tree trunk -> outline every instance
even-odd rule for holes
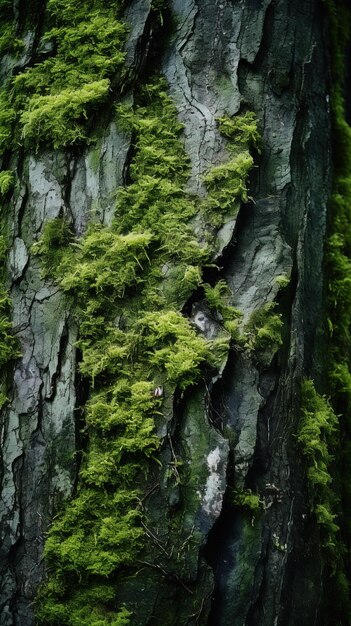
[[[59,606],[75,606],[72,594],[108,580],[117,591],[113,600],[101,602],[101,615],[81,624],[94,624],[252,626],[333,624],[325,604],[329,586],[322,529],[311,504],[311,486],[306,477],[308,459],[299,442],[302,380],[312,378],[319,392],[329,394],[325,252],[328,202],[332,192],[331,70],[327,12],[321,0],[172,0],[168,3],[134,0],[122,3],[123,19],[129,25],[123,78],[110,75],[110,95],[85,116],[86,138],[59,143],[42,136],[31,144],[20,121],[14,121],[13,142],[3,153],[2,170],[15,173],[14,188],[2,194],[2,225],[9,243],[5,281],[11,297],[14,334],[21,352],[2,366],[6,397],[1,416],[1,537],[0,626],[80,623],[62,609],[61,618],[35,616],[37,591],[59,568],[42,554],[48,532],[87,481],[82,474],[93,438],[84,407],[111,379],[91,376],[79,365],[85,360],[80,318],[88,301],[76,308],[78,293],[62,286],[55,272],[43,270],[43,259],[34,249],[51,220],[65,218],[79,240],[84,239],[89,222],[111,228],[121,187],[133,185],[137,131],[124,128],[114,110],[115,104],[140,106],[140,89],[158,74],[164,74],[183,129],[180,136],[191,163],[184,193],[200,205],[209,192],[208,172],[228,161],[230,138],[221,131],[219,119],[232,119],[254,111],[261,137],[250,150],[255,162],[248,179],[248,199],[243,192],[238,210],[227,213],[220,224],[192,216],[188,223],[200,243],[207,227],[213,230],[213,251],[202,267],[202,280],[177,306],[196,336],[221,337],[224,314],[210,306],[202,287],[224,281],[229,288],[228,305],[239,310],[238,331],[219,367],[204,367],[193,384],[170,383],[165,372],[150,378],[161,396],[155,429],[160,445],[136,476],[142,540],[133,562],[123,562],[106,575],[67,569],[70,588],[53,596]],[[50,24],[50,5],[28,0],[13,3],[11,18],[24,49],[4,53],[2,74],[4,82],[54,55],[55,49],[42,39]],[[279,325],[279,338],[258,344],[271,320]],[[100,488],[112,495],[109,482]],[[122,607],[130,614],[122,622]],[[40,597],[50,596],[44,585]]]

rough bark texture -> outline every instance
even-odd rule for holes
[[[228,625],[307,625],[323,623],[320,613],[323,579],[318,530],[309,512],[303,463],[296,444],[301,376],[322,377],[323,252],[326,220],[326,205],[330,192],[330,118],[328,102],[328,61],[325,42],[325,17],[320,0],[172,0],[163,32],[153,33],[149,0],[132,0],[125,16],[132,26],[127,46],[127,61],[136,76],[144,74],[156,60],[168,80],[184,129],[185,146],[193,167],[188,189],[203,196],[202,174],[222,160],[225,141],[219,133],[215,118],[247,108],[256,111],[262,133],[262,151],[250,181],[250,201],[241,208],[238,217],[225,224],[218,237],[221,273],[232,289],[232,304],[243,312],[246,321],[252,312],[277,298],[284,317],[284,344],[277,354],[263,364],[249,351],[232,350],[223,374],[211,387],[211,400],[202,384],[176,400],[161,454],[165,467],[175,455],[188,467],[183,483],[170,487],[163,470],[155,474],[156,489],[147,497],[146,506],[147,527],[153,531],[143,559],[146,564],[132,579],[120,580],[121,597],[134,612],[134,626],[197,624]],[[83,233],[91,212],[99,205],[103,223],[112,221],[115,189],[123,182],[131,140],[106,121],[99,144],[77,156],[69,150],[22,153],[12,159],[20,180],[7,217],[13,240],[8,265],[15,328],[24,354],[14,368],[10,402],[1,420],[1,537],[0,626],[33,626],[32,600],[44,575],[43,542],[54,511],[74,488],[77,470],[75,455],[81,410],[88,394],[77,374],[75,341],[78,331],[62,294],[52,280],[40,278],[40,263],[29,249],[46,222],[62,213],[72,216],[77,233]],[[250,488],[259,494],[264,510],[254,516],[230,504],[231,488]],[[279,292],[277,276],[292,277],[288,289]]]

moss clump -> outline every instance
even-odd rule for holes
[[[45,624],[49,623],[58,626],[69,623],[73,626],[128,626],[130,622],[131,613],[123,606],[110,611],[106,611],[106,605],[114,606],[116,595],[116,589],[111,585],[107,583],[86,587],[74,593],[70,601],[66,603],[57,602],[57,597],[60,592],[60,583],[56,581],[52,581],[45,587],[45,597],[40,593],[37,599],[41,623]]]
[[[217,120],[222,135],[243,145],[258,149],[261,137],[258,128],[257,119],[255,113],[251,111],[247,111],[241,115],[237,115],[231,118],[227,117],[222,117]]]
[[[3,171],[1,172],[0,173],[0,195],[3,196],[7,194],[10,190],[12,190],[14,183],[14,176],[12,172],[10,171]]]
[[[307,474],[309,480],[312,503],[312,507],[316,515],[318,523],[323,526],[326,538],[325,544],[331,546],[335,545],[335,533],[340,529],[334,521],[336,516],[333,512],[335,500],[331,487],[332,480],[331,471],[331,464],[333,460],[330,450],[333,444],[333,439],[338,427],[338,419],[327,399],[317,393],[311,380],[305,380],[302,385],[302,411],[299,429],[298,439],[308,463]]]
[[[86,299],[94,294],[99,301],[99,305],[103,307],[104,301],[122,297],[128,287],[139,284],[143,282],[143,270],[149,266],[150,261],[147,251],[152,240],[152,234],[146,231],[141,233],[131,232],[125,235],[119,235],[111,229],[98,226],[90,227],[82,242],[77,243],[63,260],[57,271],[61,274],[62,278],[60,282],[63,289],[68,292],[74,292],[77,297]],[[74,272],[71,271],[71,262],[74,262]]]
[[[9,106],[3,107],[0,100],[0,151],[10,147],[10,139],[14,132],[16,141],[35,147],[51,144],[55,148],[73,144],[87,139],[87,119],[102,103],[106,102],[111,90],[111,81],[120,78],[125,55],[123,50],[127,28],[120,16],[120,3],[98,0],[49,0],[46,9],[46,30],[40,44],[49,51],[33,65],[7,81],[3,89],[2,100]],[[6,6],[3,10],[7,14],[0,35],[0,50],[19,55],[23,44],[14,37],[12,8]]]
[[[6,237],[2,234],[0,238],[0,359],[0,366],[3,367],[19,356],[18,344],[13,332],[11,320],[11,301],[5,285],[6,279],[6,260],[8,247]],[[19,43],[15,36],[13,4],[10,0],[1,0],[0,5],[0,54],[15,53]],[[13,125],[15,114],[10,104],[8,91],[3,85],[0,91],[0,144],[7,145],[11,143]],[[2,201],[0,220],[3,234],[5,229],[5,221],[6,197],[12,190],[14,183],[14,174],[8,170],[2,170],[0,174],[0,194]],[[6,387],[3,375],[0,385],[0,409],[6,401]]]
[[[71,230],[69,222],[63,218],[55,218],[46,224],[40,240],[32,245],[32,253],[45,256],[45,268],[43,271],[43,276],[49,276],[55,274],[56,268],[60,266],[66,251],[68,245],[73,238],[73,234]]]
[[[8,244],[5,235],[0,235],[0,368],[8,365],[10,361],[15,359],[20,356],[19,348],[17,339],[14,334],[11,318],[11,299],[5,285],[6,275],[6,261],[8,249]],[[12,188],[14,179],[12,172],[8,171],[4,171],[0,173],[0,196],[6,196]],[[3,378],[0,383],[0,409],[6,401],[6,391]],[[4,216],[0,214],[0,221],[4,221]],[[2,208],[4,211],[5,205]]]
[[[7,292],[2,285],[0,288],[0,366],[2,367],[11,360],[16,358],[20,355],[17,340],[13,334],[12,322],[10,321],[11,301]]]
[[[230,334],[232,339],[238,343],[242,343],[242,337],[240,331],[240,322],[242,318],[242,313],[237,309],[229,304],[230,292],[227,283],[223,280],[219,280],[213,287],[207,284],[204,284],[204,290],[207,301],[211,309],[219,314],[223,321],[223,325],[226,331]]]
[[[0,22],[1,26],[0,35],[0,55],[10,54],[15,55],[21,52],[24,46],[23,41],[16,36],[16,28],[15,24],[13,3],[9,0],[3,0],[0,4]]]
[[[254,513],[259,511],[261,505],[259,496],[257,494],[253,494],[249,488],[245,490],[233,490],[230,495],[230,500],[233,505],[247,510]]]
[[[206,205],[208,212],[213,214],[214,222],[216,226],[220,226],[224,218],[228,213],[232,213],[235,208],[238,210],[241,201],[246,202],[248,198],[247,193],[247,181],[248,175],[253,166],[254,162],[252,157],[248,151],[233,155],[234,156],[228,161],[210,170],[204,179],[208,191],[208,195],[206,199]]]
[[[239,208],[241,201],[246,202],[248,198],[247,193],[247,182],[249,173],[253,166],[254,162],[249,149],[257,145],[259,134],[256,116],[253,112],[248,112],[233,118],[225,117],[217,119],[220,132],[231,141],[228,145],[228,160],[209,171],[204,178],[205,185],[208,191],[208,195],[204,203],[207,210],[211,216],[211,220],[216,226],[220,226],[226,216],[234,214]]]
[[[71,144],[86,138],[86,131],[84,127],[84,121],[90,113],[105,101],[109,91],[109,83],[107,79],[89,83],[77,89],[62,89],[59,93],[51,95],[40,95],[34,94],[21,116],[22,136],[26,144],[34,145],[38,148],[44,137],[50,138],[54,148]]]
[[[7,149],[12,149],[13,136],[16,118],[16,113],[11,103],[10,98],[9,90],[3,87],[0,91],[0,156]]]
[[[244,334],[246,347],[253,351],[258,362],[267,365],[271,362],[273,356],[282,343],[282,336],[281,334],[283,323],[281,314],[276,313],[276,303],[271,302],[256,310],[252,313],[248,322],[245,327]]]
[[[279,289],[285,289],[289,286],[290,282],[290,277],[285,274],[283,274],[276,277],[274,282],[278,285]]]

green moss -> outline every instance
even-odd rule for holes
[[[22,136],[27,146],[32,145],[38,148],[45,138],[46,143],[50,138],[54,148],[73,144],[80,140],[86,139],[86,132],[84,128],[84,121],[95,108],[105,101],[109,91],[109,83],[107,78],[84,85],[78,89],[62,89],[59,93],[51,95],[40,95],[34,94],[20,118],[20,122],[22,126]]]
[[[0,172],[0,195],[4,196],[5,195],[13,188],[14,182],[14,176],[12,172],[10,171],[4,171]]]
[[[23,51],[24,47],[24,42],[20,39],[15,36],[15,30],[12,24],[8,24],[3,26],[0,37],[0,55],[2,56],[6,54],[17,55]]]
[[[304,380],[302,387],[302,412],[299,429],[298,440],[302,448],[303,453],[307,460],[307,474],[309,482],[312,508],[316,515],[318,523],[323,526],[325,534],[324,543],[330,546],[335,545],[335,533],[340,529],[334,521],[336,515],[332,512],[335,502],[331,486],[332,481],[331,466],[333,459],[330,450],[333,445],[334,436],[338,428],[338,419],[327,399],[317,393],[311,380]]]
[[[74,253],[65,255],[57,271],[62,277],[60,283],[64,291],[70,292],[82,298],[93,294],[99,299],[99,305],[103,306],[105,300],[123,297],[126,289],[132,285],[140,284],[144,281],[142,277],[143,269],[148,267],[150,262],[147,251],[152,239],[152,234],[146,231],[142,233],[132,232],[125,235],[116,234],[113,230],[96,225],[89,228],[88,232],[81,243],[76,244],[75,248],[71,249]],[[71,265],[72,261],[74,265],[74,272]]]
[[[253,166],[254,162],[252,157],[249,152],[244,151],[234,156],[226,162],[210,170],[204,179],[208,192],[206,203],[207,210],[213,214],[214,225],[219,226],[227,214],[238,210],[241,201],[246,202],[248,198],[247,193],[247,181],[248,175]]]
[[[242,318],[242,313],[237,309],[229,304],[230,292],[228,285],[224,280],[219,280],[213,287],[207,284],[203,285],[206,298],[209,305],[212,310],[220,314],[223,321],[223,325],[226,331],[230,334],[232,339],[238,343],[242,343],[242,337],[240,331],[240,322]]]
[[[230,500],[232,504],[236,506],[247,510],[253,513],[259,511],[261,505],[259,496],[257,494],[253,494],[249,488],[245,490],[233,490],[230,496]]]
[[[3,233],[0,237],[0,368],[9,367],[11,362],[20,356],[18,341],[14,333],[11,317],[12,307],[11,299],[5,284],[6,268],[6,264],[8,249],[8,242],[6,237]],[[13,177],[12,172],[4,171],[0,173],[0,195],[6,195],[12,187],[13,181]],[[0,409],[7,400],[7,393],[3,375],[0,381]],[[0,222],[4,223],[4,217],[0,215]]]
[[[331,445],[330,452],[335,458],[332,467],[334,497],[336,501],[335,508],[320,512],[320,518],[332,528],[335,523],[341,527],[341,532],[336,535],[333,559],[329,559],[329,570],[333,575],[330,586],[339,606],[338,613],[335,617],[335,602],[328,607],[334,624],[336,619],[349,624],[351,617],[351,605],[348,592],[346,592],[351,550],[351,527],[349,522],[351,515],[351,471],[350,460],[351,422],[350,418],[351,398],[350,354],[351,348],[351,303],[350,290],[351,250],[351,129],[346,120],[345,101],[347,90],[346,66],[351,34],[351,14],[349,4],[341,0],[325,0],[330,33],[332,72],[331,104],[333,132],[333,165],[334,169],[333,192],[329,207],[327,254],[329,349],[328,351],[329,391],[334,412],[339,416],[338,432]],[[336,523],[333,515],[337,514]]]
[[[42,273],[44,277],[50,275],[55,275],[56,270],[62,261],[67,251],[67,246],[73,238],[73,234],[68,221],[62,218],[56,218],[47,223],[44,228],[40,241],[33,244],[32,249],[33,253],[45,257],[45,267]]]
[[[46,28],[41,43],[52,51],[45,58],[17,74],[5,83],[2,96],[4,107],[0,99],[0,151],[11,146],[10,139],[37,149],[42,145],[51,144],[55,148],[87,140],[87,119],[109,98],[112,80],[120,79],[125,55],[123,50],[127,28],[119,16],[120,3],[98,0],[89,1],[67,0],[49,0],[46,9]],[[7,6],[3,9],[4,19],[0,34],[0,51],[20,55],[24,44],[15,37],[13,11]]]
[[[131,132],[134,139],[134,154],[130,167],[130,185],[118,190],[115,220],[110,228],[92,223],[81,240],[74,240],[66,219],[56,219],[46,225],[41,240],[33,246],[33,251],[41,256],[44,272],[53,276],[74,304],[80,333],[78,344],[82,354],[81,373],[90,380],[93,390],[86,412],[86,434],[89,441],[80,472],[78,494],[54,522],[46,543],[46,557],[48,566],[62,582],[58,591],[42,592],[39,615],[46,626],[61,620],[63,624],[75,624],[70,606],[85,620],[84,605],[80,605],[73,588],[79,584],[89,589],[93,581],[106,577],[112,582],[122,567],[132,567],[145,540],[139,494],[151,470],[158,462],[158,451],[162,442],[155,432],[155,422],[162,422],[163,394],[171,398],[177,388],[182,393],[218,368],[227,354],[229,346],[228,332],[210,341],[200,334],[179,310],[202,280],[202,266],[210,261],[214,251],[213,227],[206,228],[207,235],[202,242],[197,241],[191,227],[191,219],[198,214],[206,226],[210,214],[208,200],[199,202],[184,191],[189,173],[189,164],[179,137],[182,130],[175,107],[167,94],[165,81],[157,80],[144,87],[139,94],[135,108],[117,107],[118,124]],[[223,283],[204,287],[210,306],[216,307],[226,323],[237,322],[240,314],[228,304]],[[233,203],[240,201],[243,187],[239,179],[247,176],[247,166],[240,172],[236,170],[236,182],[231,191]],[[217,190],[227,186],[227,180],[217,176]],[[108,616],[102,624],[110,624]]]
[[[75,593],[72,598],[68,603],[64,603],[57,602],[57,595],[62,589],[61,582],[55,581],[49,583],[45,590],[45,598],[40,595],[37,600],[37,616],[38,624],[44,625],[48,623],[58,626],[129,626],[131,613],[124,607],[120,607],[113,610],[106,610],[106,605],[113,606],[115,603],[116,591],[112,585],[106,584],[95,585],[83,588]]]
[[[14,15],[13,3],[9,0],[4,0],[0,5],[0,21],[1,25],[0,34],[0,55],[2,56],[6,54],[16,55],[23,51],[24,45],[23,41],[16,36],[16,29]]]
[[[274,354],[282,344],[282,338],[281,333],[283,325],[281,314],[275,312],[277,303],[271,302],[256,310],[252,313],[249,320],[244,329],[245,343],[246,347],[253,351],[258,361],[264,365],[270,363]]]
[[[251,111],[247,111],[241,115],[237,115],[231,118],[227,117],[222,117],[217,120],[221,134],[227,138],[248,146],[257,148],[259,146],[260,138],[260,132],[259,134],[257,119],[255,113]]]
[[[12,323],[10,319],[11,305],[11,301],[7,292],[2,285],[0,288],[0,367],[4,366],[11,360],[16,358],[20,355],[17,340],[13,333]]]
[[[0,155],[7,149],[11,149],[13,145],[13,140],[12,140],[14,129],[16,117],[15,109],[10,101],[10,97],[8,89],[4,88],[0,90]]]
[[[204,203],[206,209],[211,216],[211,222],[218,227],[222,225],[224,217],[236,215],[241,202],[246,202],[248,198],[247,193],[247,183],[249,173],[253,166],[254,162],[249,150],[256,145],[259,138],[257,119],[253,112],[248,112],[231,118],[224,117],[217,120],[221,133],[231,141],[228,145],[228,159],[223,163],[213,168],[205,175],[204,180],[208,193]]]
[[[278,285],[279,289],[286,289],[290,283],[290,277],[285,274],[284,274],[277,276],[275,279],[275,283]]]
[[[7,402],[7,396],[5,366],[9,369],[11,362],[20,356],[18,341],[14,334],[11,318],[11,300],[8,291],[5,286],[7,269],[6,264],[8,249],[8,243],[6,235],[6,231],[5,212],[7,208],[6,203],[6,198],[12,190],[14,183],[14,173],[8,170],[4,170],[0,172],[0,195],[2,199],[0,217],[0,221],[2,233],[0,236],[0,366],[3,370],[0,383],[0,408]],[[13,112],[8,104],[7,94],[4,90],[0,90],[0,143],[9,141],[12,135]],[[6,20],[12,18],[12,3],[2,2],[0,5],[0,17],[6,26]],[[0,35],[0,48],[2,47],[1,34]]]

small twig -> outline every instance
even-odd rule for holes
[[[178,575],[172,572],[168,572],[158,564],[154,564],[147,561],[139,560],[137,562],[148,566],[161,571],[165,578],[169,578],[170,576],[179,582],[189,594],[193,595],[193,593],[178,576]]]
[[[170,556],[166,549],[165,549],[159,541],[157,537],[152,533],[144,523],[145,522],[141,521],[141,524],[144,529],[149,536],[150,537],[153,539],[158,546],[164,553],[169,559],[170,557]]]
[[[168,438],[172,455],[173,461],[171,464],[176,477],[177,482],[180,483],[180,477],[179,472],[177,467],[178,463],[178,462],[173,446],[172,440],[170,435],[168,432]]]
[[[140,502],[141,504],[160,486],[159,483],[157,483],[140,499]]]
[[[179,555],[183,552],[186,546],[190,541],[190,540],[193,535],[195,527],[195,525],[193,525],[188,536],[186,538],[180,547],[178,554]]]
[[[211,426],[220,430],[223,430],[223,418],[221,414],[215,409],[211,401],[211,394],[209,390],[208,385],[204,379],[204,384],[206,391],[206,395],[205,399],[206,407],[205,405],[206,416]],[[212,414],[216,415],[216,416],[219,421],[220,425],[216,425],[215,421],[212,417]]]

